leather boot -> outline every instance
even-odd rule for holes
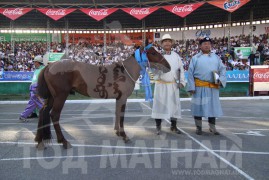
[[[155,119],[156,125],[156,134],[159,135],[161,134],[161,125],[162,119]]]
[[[198,135],[202,135],[202,118],[200,117],[195,117],[194,120],[195,118],[196,131],[197,136]]]
[[[216,130],[215,123],[215,117],[209,117],[208,119],[209,127],[209,131],[215,135],[220,135],[220,133]]]
[[[175,118],[171,118],[171,126],[170,130],[175,133],[177,134],[181,134],[181,132],[177,127],[177,119]]]

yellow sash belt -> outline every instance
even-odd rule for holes
[[[219,85],[218,84],[210,83],[212,82],[203,81],[199,79],[195,78],[195,86],[200,87],[206,87],[219,89]]]
[[[173,81],[167,81],[159,80],[154,81],[157,83],[164,84],[173,84],[177,82]]]

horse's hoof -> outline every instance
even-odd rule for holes
[[[68,142],[64,143],[63,144],[64,149],[68,149],[72,148],[72,145]]]
[[[115,131],[116,135],[119,136],[120,136],[120,132],[119,131]]]
[[[43,141],[42,141],[36,145],[37,150],[40,151],[44,151],[42,150],[46,149],[45,145]]]
[[[131,141],[128,137],[124,137],[126,138],[123,138],[124,143],[128,144],[132,142]]]

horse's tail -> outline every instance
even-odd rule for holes
[[[51,95],[46,82],[44,75],[45,71],[48,67],[47,65],[40,73],[38,79],[38,88],[37,86],[38,95],[44,99],[46,99]]]
[[[40,73],[38,79],[38,85],[37,89],[38,93],[39,96],[44,99],[44,104],[42,109],[40,109],[39,114],[39,118],[38,129],[37,134],[35,140],[40,143],[42,141],[48,141],[51,139],[51,135],[50,124],[51,123],[50,118],[50,114],[51,105],[50,101],[52,101],[52,97],[45,79],[44,73],[45,73],[48,67],[47,65]]]

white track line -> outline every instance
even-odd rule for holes
[[[90,100],[67,100],[66,103],[69,104],[79,104],[83,103],[87,104],[92,103],[92,104],[101,103],[114,103],[116,102],[115,99],[92,99]],[[268,100],[269,98],[269,96],[256,96],[252,97],[220,97],[220,100]],[[26,104],[29,102],[27,101],[0,101],[0,104]],[[134,102],[148,102],[143,99],[127,99],[128,104],[129,103]],[[189,101],[192,99],[190,98],[180,98],[180,101]]]
[[[90,127],[88,128],[83,128],[69,129],[69,126],[67,127],[64,126],[70,124],[62,124],[63,130],[63,131],[67,132],[78,131],[83,131],[102,130],[113,130],[113,125],[72,125],[72,127]],[[150,129],[154,129],[157,127],[153,126],[125,126],[125,129],[134,129],[137,131],[145,131],[145,129],[143,128]],[[36,128],[32,130],[5,130],[0,132],[0,134],[7,133],[28,133],[32,132],[32,133],[36,132]],[[235,132],[248,131],[269,131],[269,129],[242,129],[242,128]],[[238,130],[238,128],[218,128],[220,131],[220,129],[225,130]],[[195,127],[179,127],[182,129],[195,129]],[[162,129],[168,129],[171,127],[162,127]],[[51,131],[54,132],[56,131],[53,129],[53,125],[51,125],[52,128]]]
[[[74,158],[87,158],[104,157],[108,157],[113,156],[111,157],[120,156],[127,156],[140,155],[144,155],[159,154],[178,153],[182,151],[166,151],[164,152],[151,152],[135,153],[117,154],[105,154],[89,155],[71,156],[60,156],[42,157],[34,157],[16,158],[8,158],[0,159],[0,161],[12,161],[27,160],[31,160],[48,159],[57,159]]]
[[[219,155],[205,145],[195,138],[188,133],[183,130],[179,128],[181,131],[191,139],[194,141],[209,152],[210,153],[218,158],[225,163],[231,167],[239,173],[249,180],[254,180],[254,178],[253,178],[243,171],[236,166],[231,163],[224,158]],[[165,119],[170,125],[171,122],[169,120]]]
[[[109,114],[96,114],[98,113],[90,114],[92,113],[87,114],[83,113],[84,114],[66,113],[62,113],[61,116],[77,116],[74,118],[94,118],[111,117],[115,117],[115,115],[113,113]],[[241,117],[233,116],[222,116],[223,118],[236,119],[250,119],[265,120],[269,120],[269,118],[267,117],[245,117],[239,116]],[[141,114],[137,115],[137,112],[126,112],[125,115],[125,117],[147,117],[152,115],[150,114]],[[0,113],[0,115],[18,115],[21,113]],[[192,119],[194,117],[187,115],[183,115],[181,116],[185,118],[190,118]],[[0,118],[0,122],[2,120],[10,120],[6,118]],[[143,103],[141,103],[149,109],[150,107]],[[69,118],[73,118],[75,117],[71,117]],[[14,119],[11,119],[11,120],[15,120]],[[67,117],[64,118],[67,119]],[[16,120],[18,120],[19,119],[15,119]],[[188,110],[187,108],[186,110]]]
[[[95,110],[90,109],[92,110],[63,110],[61,113],[65,114],[67,112],[107,112],[111,111],[111,113],[114,113],[115,112],[115,108],[112,109],[98,110],[95,109]],[[131,112],[136,111],[134,112],[138,111],[140,112],[141,110],[145,110],[149,108],[134,109],[128,108],[126,108],[126,112]],[[18,115],[16,114],[22,114],[20,113],[15,113],[12,111],[9,112],[7,111],[3,112],[0,112],[0,115],[5,115],[14,114]]]
[[[224,158],[219,155],[211,149],[209,148],[198,140],[192,136],[190,134],[179,128],[182,132],[198,144],[205,149],[210,153],[218,158],[225,163],[231,167],[239,173],[249,180],[254,180],[254,178],[253,178],[239,168],[228,161]]]
[[[116,146],[95,145],[74,144],[71,146],[76,147],[82,147],[101,148],[105,148],[126,149],[133,149],[156,150],[160,150],[160,152],[152,152],[138,153],[118,154],[109,154],[101,155],[103,154],[95,155],[91,155],[71,156],[61,156],[41,157],[36,157],[16,158],[6,158],[0,159],[0,161],[10,161],[29,160],[48,159],[57,158],[55,159],[70,158],[75,158],[73,157],[82,158],[91,158],[95,157],[114,156],[121,156],[140,155],[147,154],[147,155],[152,154],[156,154],[177,153],[184,153],[203,152],[207,152],[208,150],[206,149],[181,149],[165,148],[161,148],[141,147],[136,147]],[[269,155],[269,152],[263,152],[243,151],[235,151],[215,150],[210,150],[211,151],[215,153],[215,152],[236,153],[246,154],[265,155]],[[0,142],[0,144],[25,145],[34,145],[37,143],[25,142]],[[247,178],[251,179],[253,178],[247,175],[242,171],[241,173],[240,172],[241,170],[236,167],[237,169],[233,168],[236,170],[243,175]],[[55,145],[57,144],[53,144],[51,145]],[[161,152],[164,151],[166,152]]]
[[[165,150],[170,151],[187,152],[203,152],[207,151],[203,149],[188,149],[168,148],[164,148],[146,147],[141,147],[135,146],[137,147],[125,146],[113,146],[101,145],[97,145],[79,144],[72,144],[73,147],[81,147],[98,148],[106,148],[123,149],[132,149],[155,150]],[[9,141],[7,142],[0,142],[0,144],[4,144],[19,145],[36,145],[36,143],[32,142],[19,142],[21,141],[15,142]],[[49,145],[55,146],[59,146],[56,139],[52,139],[53,143]],[[72,140],[67,140],[70,142],[72,142]]]
[[[100,145],[82,144],[72,144],[73,147],[79,147],[98,148],[105,148],[124,149],[130,149],[157,150],[165,150],[183,152],[206,152],[209,150],[203,149],[185,149],[165,148],[146,147],[141,147],[135,146],[137,147],[125,146],[114,146]],[[231,153],[244,154],[263,155],[269,155],[269,152],[249,151],[242,151],[224,150],[211,150],[214,152]],[[3,141],[5,142],[0,142],[0,144],[19,145],[33,145],[33,148],[36,143],[34,142],[26,142],[16,141],[18,142],[12,141]],[[49,145],[52,146],[59,146],[56,139],[52,139],[53,142]],[[67,140],[70,142],[72,142],[72,140]]]
[[[152,110],[152,108],[146,104],[142,102],[141,104],[147,108],[147,109]]]
[[[95,124],[84,125],[70,124],[60,121],[60,123],[63,127],[65,131],[69,131],[67,126],[66,128],[65,125],[72,125],[72,127],[90,127],[88,128],[78,128],[75,130],[90,130],[98,128],[98,130],[101,130],[103,126],[104,127],[108,127],[103,129],[105,130],[113,126],[112,124],[98,124],[94,125]],[[218,129],[227,130],[236,130],[236,132],[241,131],[246,131],[250,130],[255,131],[269,131],[269,129],[267,128],[260,128],[256,129],[250,128],[243,128],[237,127],[239,128],[234,128],[226,127],[228,128],[222,127],[218,127]],[[0,123],[0,125],[18,125],[16,124],[23,125],[32,125],[37,126],[37,121],[33,120],[29,121],[31,122],[25,123],[20,122],[16,123]],[[128,125],[124,127],[127,129],[133,129],[146,128],[151,129],[156,127],[154,126],[138,126]],[[194,126],[180,126],[180,128],[185,129],[193,129],[196,127]],[[28,131],[23,131],[19,130],[17,131],[13,130],[9,130],[7,131],[3,131],[0,133],[7,132],[30,132]],[[163,127],[165,129],[170,127]],[[14,119],[6,119],[8,120],[12,120]],[[14,120],[18,121],[19,120],[15,119]],[[110,122],[112,123],[112,121]],[[52,124],[51,126],[53,126]],[[91,128],[92,127],[94,128]]]

